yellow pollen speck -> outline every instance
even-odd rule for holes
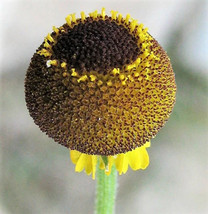
[[[51,56],[51,54],[48,50],[44,49],[42,49],[37,52],[39,55],[42,55],[46,57]]]
[[[139,28],[142,29],[143,29],[144,25],[145,24],[140,23],[142,24],[139,24]]]
[[[101,13],[102,18],[103,17],[104,20],[105,18],[105,8],[102,8]]]
[[[134,82],[134,78],[130,75],[128,75],[128,79],[132,82]]]
[[[149,68],[146,68],[145,71],[146,75],[150,70]]]
[[[152,51],[149,56],[149,60],[153,59],[154,57],[155,59],[155,56]]]
[[[98,78],[94,75],[90,75],[90,77],[91,81],[95,81],[96,78]]]
[[[144,33],[147,33],[148,32],[148,28],[145,28],[144,31]]]
[[[49,43],[48,44],[47,39],[45,39],[44,46],[44,47],[49,48],[51,47]]]
[[[68,25],[71,27],[71,14],[69,14],[65,19]]]
[[[139,72],[135,72],[134,75],[136,77],[140,76],[139,75]]]
[[[135,64],[130,64],[132,65],[128,65],[127,68],[129,70],[135,67]]]
[[[146,49],[148,45],[147,43],[143,43],[142,45],[142,49]]]
[[[99,85],[97,86],[101,86],[103,83],[100,79],[97,84]]]
[[[57,34],[59,34],[59,30],[54,26],[53,27],[53,31]]]
[[[131,26],[131,32],[133,32],[134,31],[138,21],[137,20],[133,20],[131,23],[130,28]]]
[[[67,64],[66,62],[62,62],[61,65],[62,68],[66,68]]]
[[[108,86],[112,86],[112,84],[113,86],[112,81],[108,81],[107,84]]]
[[[126,16],[125,23],[128,24],[129,23],[130,15],[131,14],[127,14]]]
[[[50,63],[52,65],[57,66],[58,62],[57,64],[57,60],[51,60]]]
[[[80,77],[77,81],[78,83],[82,81],[86,81],[88,79],[87,75],[84,75]]]
[[[143,54],[142,55],[143,58],[146,58],[149,54],[148,50],[145,50]]]
[[[152,78],[148,75],[145,77],[147,78],[145,79],[150,81],[151,79]]]
[[[118,17],[118,21],[121,22],[123,16],[121,15],[123,14],[119,14]]]
[[[81,20],[84,21],[86,16],[85,17],[85,13],[83,11],[79,14],[81,14]]]
[[[98,11],[96,9],[94,12],[94,18],[97,18],[98,15]]]
[[[68,75],[65,71],[63,74],[63,77],[69,76]]]
[[[72,15],[71,13],[72,21],[72,22],[76,23],[76,14],[74,12]]]
[[[154,59],[159,61],[160,59],[160,57],[155,56]]]
[[[98,14],[97,10],[93,11],[95,12],[89,13],[89,16],[95,19],[96,19]]]
[[[72,71],[71,76],[77,76],[78,74],[73,67],[71,70]]]
[[[139,28],[139,24],[136,31],[136,35],[139,36],[142,31],[142,30],[143,29]]]
[[[141,61],[141,59],[139,57],[135,62],[136,65],[139,65]]]
[[[63,26],[62,26],[58,29],[62,32],[60,33],[64,33],[65,32],[65,28],[64,30]]]
[[[49,33],[46,37],[46,39],[50,41],[50,42],[54,42],[54,40]]]
[[[118,68],[119,69],[114,68],[112,71],[113,75],[119,74],[120,73],[120,69]]]
[[[150,62],[148,61],[144,63],[145,68],[146,67],[150,67]]]
[[[122,85],[126,85],[126,80],[124,80],[123,82],[122,80]]]
[[[120,80],[124,80],[125,79],[125,75],[121,74],[120,73],[119,78]]]
[[[139,39],[141,43],[142,42],[145,41],[145,37],[144,34],[140,33],[139,35]]]
[[[138,80],[141,81],[142,80],[142,76],[138,77]]]
[[[115,11],[112,10],[111,12],[112,16],[112,19],[116,19],[117,13],[119,12]]]

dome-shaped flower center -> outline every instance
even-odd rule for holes
[[[56,45],[53,46],[54,55],[57,59],[66,60],[70,68],[74,68],[78,70],[97,71],[104,73],[114,68],[120,68],[124,65],[136,60],[139,54],[139,49],[137,45],[137,41],[135,37],[133,37],[123,25],[119,25],[113,21],[110,21],[109,18],[102,20],[93,21],[91,18],[87,18],[84,23],[81,22],[77,25],[72,28],[69,28],[67,32],[61,35],[60,36]]]
[[[42,131],[59,143],[73,150],[92,155],[113,155],[127,152],[142,146],[152,138],[167,121],[175,103],[176,86],[174,74],[167,54],[153,37],[148,33],[146,28],[139,24],[128,15],[124,18],[119,14],[112,12],[112,17],[105,16],[103,11],[100,15],[95,12],[87,18],[82,13],[81,18],[76,19],[74,13],[66,18],[67,23],[58,28],[53,27],[53,32],[47,36],[34,55],[27,72],[25,83],[26,102],[31,116]]]

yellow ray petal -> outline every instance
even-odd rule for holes
[[[134,170],[137,170],[141,168],[141,161],[139,157],[139,155],[138,148],[134,150],[127,153],[127,155],[130,167]]]
[[[92,170],[92,157],[91,156],[93,155],[85,155],[85,166],[84,166],[86,174],[89,175],[91,174]]]
[[[75,171],[77,172],[81,172],[85,167],[86,159],[86,155],[85,154],[81,154],[76,164]]]
[[[70,155],[72,163],[76,164],[79,158],[82,153],[78,151],[74,150],[70,150]]]
[[[92,155],[92,178],[95,179],[96,168],[97,162],[97,156],[96,155]]]
[[[143,146],[141,147],[139,147],[132,151],[127,153],[128,161],[130,166],[133,170],[144,169],[149,165],[149,157],[145,147]]]
[[[119,173],[120,176],[122,173],[126,173],[126,172],[128,169],[128,159],[126,159],[126,155],[124,154],[120,154],[116,156],[115,162],[116,168]]]
[[[141,162],[141,169],[145,169],[149,164],[149,156],[145,148],[143,147],[142,146],[140,150],[139,148],[139,155]]]
[[[123,166],[122,173],[125,174],[127,172],[128,168],[128,159],[126,155],[125,154],[123,162]]]
[[[108,165],[106,166],[101,156],[92,155],[88,155],[77,151],[75,150],[71,150],[70,153],[71,158],[72,162],[76,165],[74,170],[77,172],[81,172],[84,168],[86,173],[86,174],[90,175],[92,172],[92,178],[95,179],[96,167],[98,159],[96,158],[99,158],[99,168],[106,171],[105,172],[106,176],[111,174],[111,171],[112,167],[115,163],[116,168],[120,175],[123,173],[125,174],[126,173],[128,169],[128,164],[133,169],[131,170],[145,169],[149,164],[149,157],[146,148],[150,147],[150,142],[148,142],[142,146],[137,148],[132,151],[125,153],[119,154],[115,156],[108,156]]]

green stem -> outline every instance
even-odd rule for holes
[[[97,182],[96,189],[96,202],[95,213],[98,214],[114,214],[115,212],[115,201],[116,197],[117,177],[117,173],[114,165],[111,170],[111,174],[109,176],[105,174],[105,171],[98,168],[97,166],[97,170],[96,174],[97,174],[96,178]]]

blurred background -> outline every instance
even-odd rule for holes
[[[24,77],[31,58],[36,49],[42,42],[47,33],[52,31],[52,25],[59,26],[65,22],[65,17],[70,13],[83,11],[87,13],[105,6],[107,11],[117,10],[124,15],[130,13],[132,17],[145,24],[151,34],[155,37],[168,53],[171,59],[176,76],[177,88],[177,101],[173,112],[168,123],[152,141],[152,145],[149,149],[150,165],[145,171],[138,171],[134,172],[130,170],[125,175],[119,176],[119,184],[116,207],[116,214],[203,214],[208,213],[208,149],[207,145],[208,133],[208,28],[208,1],[198,0],[194,1],[188,0],[129,1],[125,0],[117,1],[113,0],[79,1],[45,0],[34,1],[12,0],[5,0],[0,3],[1,10],[0,15],[1,24],[0,29],[0,43],[1,47],[0,56],[1,77],[0,90],[0,138],[1,144],[0,213],[7,214],[78,214],[93,213],[95,189],[95,182],[83,172],[79,173],[74,173],[74,167],[69,158],[69,153],[67,149],[55,143],[39,130],[30,117],[25,105],[24,92]]]

